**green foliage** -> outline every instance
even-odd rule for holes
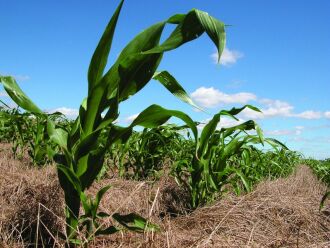
[[[312,169],[319,179],[325,183],[328,187],[328,190],[324,195],[321,200],[320,205],[320,211],[323,207],[325,202],[329,197],[330,199],[330,189],[329,191],[330,185],[330,159],[318,160],[313,159],[309,158],[311,159],[305,159],[301,162],[305,164],[306,164]]]
[[[66,235],[69,242],[73,245],[79,243],[76,236],[80,230],[87,230],[84,237],[88,240],[92,233],[97,234],[97,218],[101,217],[97,210],[99,200],[88,197],[84,193],[93,183],[102,168],[107,149],[120,140],[127,140],[132,133],[134,127],[138,125],[148,128],[154,128],[164,123],[173,116],[182,119],[192,131],[197,139],[197,129],[190,117],[180,111],[168,110],[156,105],[152,105],[143,111],[132,123],[128,128],[119,127],[114,124],[119,114],[119,104],[139,91],[153,78],[165,86],[173,95],[186,102],[191,102],[187,94],[174,78],[167,72],[156,72],[165,51],[169,51],[197,38],[206,32],[217,48],[220,57],[225,45],[225,35],[224,24],[206,13],[195,9],[185,14],[175,15],[146,29],[136,36],[122,51],[115,62],[108,71],[104,72],[107,62],[117,21],[124,1],[121,1],[105,30],[97,47],[92,57],[88,72],[88,95],[81,104],[78,117],[69,131],[59,127],[29,99],[19,87],[14,78],[5,76],[0,78],[8,95],[21,107],[27,111],[37,116],[43,116],[47,121],[47,132],[50,138],[59,148],[54,158],[57,163],[59,182],[65,194],[66,212]],[[128,221],[134,223],[134,230],[146,228],[141,218],[134,214],[127,216],[117,215],[113,216],[116,221],[128,228],[124,223]],[[160,44],[160,39],[166,24],[175,24],[175,29],[164,42]],[[103,230],[101,234],[108,230],[111,234],[114,230],[112,226]],[[85,213],[80,216],[80,208],[82,202]],[[104,194],[102,190],[99,199]],[[100,134],[106,132],[105,136]],[[85,218],[91,219],[87,222]],[[104,137],[107,137],[104,143]]]
[[[263,137],[261,131],[254,121],[250,121],[228,128],[216,129],[222,116],[228,116],[234,119],[238,119],[234,117],[246,108],[249,108],[258,111],[258,109],[249,105],[238,109],[234,108],[229,111],[222,110],[211,119],[204,127],[196,143],[196,152],[190,161],[179,161],[175,164],[173,172],[177,181],[188,189],[191,195],[191,207],[195,208],[212,200],[218,195],[232,172],[240,175],[241,181],[245,183],[245,177],[241,174],[233,167],[229,166],[228,162],[232,157],[241,152],[245,145],[252,143],[256,143],[263,142]],[[256,130],[259,135],[249,135],[245,131]]]
[[[25,151],[26,151],[34,165],[40,166],[52,160],[52,158],[56,149],[56,145],[52,143],[47,132],[47,119],[53,120],[58,125],[65,127],[70,124],[66,120],[60,113],[56,113],[48,115],[32,114],[29,112],[23,112],[22,114],[18,108],[10,108],[7,106],[0,108],[0,138],[1,142],[7,142],[12,143],[12,150],[15,158],[22,158]]]
[[[275,179],[281,177],[285,177],[291,174],[301,159],[301,155],[296,152],[289,150],[282,144],[270,139],[265,138],[265,143],[271,144],[273,148],[272,150],[265,151],[257,149],[257,147],[250,145],[245,146],[241,153],[233,157],[229,163],[237,170],[244,175],[245,179],[246,185],[242,184],[237,175],[231,177],[231,183],[235,190],[238,194],[243,191],[250,191],[254,185],[262,180],[267,179]]]
[[[53,158],[57,164],[58,177],[65,196],[66,231],[63,235],[71,246],[78,245],[87,246],[88,242],[97,236],[115,233],[123,229],[142,232],[150,230],[157,231],[158,227],[135,213],[124,215],[118,213],[110,214],[99,211],[100,202],[110,186],[100,189],[95,196],[86,195],[86,190],[99,178],[106,173],[105,161],[109,161],[118,167],[121,176],[130,177],[141,180],[151,176],[155,178],[158,172],[165,169],[163,164],[168,161],[172,162],[171,172],[179,184],[184,186],[189,192],[191,197],[190,205],[192,209],[211,201],[221,194],[228,186],[232,186],[236,192],[249,191],[258,182],[264,178],[275,178],[289,175],[300,158],[298,154],[290,151],[279,141],[264,137],[260,128],[254,121],[250,120],[232,127],[217,129],[223,116],[238,120],[236,116],[246,108],[256,111],[261,111],[251,105],[219,111],[204,127],[199,135],[197,124],[187,114],[176,110],[169,110],[157,105],[152,105],[142,111],[128,127],[121,127],[116,124],[121,103],[141,90],[151,80],[157,81],[177,98],[197,108],[184,89],[168,71],[157,71],[165,52],[176,49],[182,45],[199,37],[205,32],[217,48],[220,57],[225,45],[225,25],[205,12],[194,9],[186,14],[175,15],[144,30],[126,45],[113,64],[107,67],[107,63],[118,18],[124,1],[121,1],[106,28],[92,57],[88,71],[88,95],[81,103],[78,117],[72,122],[65,120],[57,113],[49,115],[41,111],[24,93],[13,78],[8,76],[0,76],[0,80],[9,96],[26,112],[20,113],[18,109],[9,109],[5,106],[0,109],[0,140],[13,142],[14,152],[25,147],[35,164],[42,164]],[[174,25],[174,31],[160,43],[165,25]],[[164,125],[173,116],[184,122],[184,126]],[[111,217],[116,225],[104,226],[100,220]],[[265,153],[256,147],[269,144],[274,149]],[[142,132],[132,131],[137,125],[144,128]],[[328,170],[317,166],[318,173]],[[328,180],[328,174],[322,180]]]
[[[118,151],[120,158],[118,166],[119,167],[120,175],[136,179],[144,179],[148,177],[155,177],[165,166],[170,164],[172,161],[181,160],[188,156],[191,156],[194,152],[193,142],[185,138],[183,134],[179,132],[184,130],[186,126],[180,127],[173,125],[165,125],[160,127],[150,128],[146,128],[141,132],[133,132],[133,133],[122,148]],[[186,146],[190,145],[190,149]]]

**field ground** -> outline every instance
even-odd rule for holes
[[[161,227],[161,232],[140,234],[128,232],[98,238],[88,247],[330,247],[330,212],[329,203],[323,211],[318,210],[320,200],[326,189],[325,185],[319,182],[308,167],[302,165],[297,167],[296,172],[287,178],[262,182],[256,186],[253,192],[240,196],[236,196],[228,193],[221,199],[210,205],[198,209],[191,213],[185,213],[185,206],[186,194],[179,189],[171,178],[165,175],[157,182],[128,181],[114,177],[96,183],[97,188],[111,183],[112,187],[103,199],[101,208],[109,213],[119,212],[123,213],[136,212],[156,223]],[[63,195],[57,181],[57,176],[53,165],[39,169],[29,167],[25,159],[19,160],[13,159],[9,145],[0,144],[0,247],[25,247],[29,241],[32,245],[37,240],[39,246],[51,247],[46,240],[52,240],[54,247],[62,247],[60,239],[55,236],[55,231],[64,229]],[[34,235],[38,229],[38,240]],[[95,187],[90,191],[96,191]]]

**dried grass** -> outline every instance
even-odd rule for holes
[[[326,188],[320,183],[306,166],[299,166],[296,172],[288,178],[261,182],[253,192],[242,196],[227,195],[213,204],[200,208],[189,214],[182,215],[186,210],[187,194],[179,188],[170,177],[165,176],[158,182],[139,182],[115,178],[103,180],[89,190],[89,194],[93,194],[101,187],[111,183],[112,187],[101,202],[101,209],[109,213],[117,212],[122,213],[136,212],[158,224],[163,230],[159,233],[148,233],[140,234],[128,232],[97,238],[88,247],[330,247],[330,218],[328,210],[318,212],[319,201]],[[58,184],[54,167],[48,167],[41,169],[27,168],[25,164],[11,158],[8,145],[0,145],[0,168],[2,172],[0,176],[0,247],[24,247],[23,241],[33,243],[35,238],[27,237],[35,234],[37,227],[43,236],[43,245],[48,248],[51,243],[56,247],[61,246],[59,241],[55,234],[57,229],[63,229],[64,218],[62,213],[63,201],[63,196]],[[113,224],[109,218],[103,224],[108,225]],[[50,242],[52,234],[58,243]],[[30,234],[24,234],[23,229]],[[49,242],[45,239],[48,234]],[[174,217],[176,213],[182,214]],[[40,239],[39,245],[43,247]]]

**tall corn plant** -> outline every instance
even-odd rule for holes
[[[71,243],[79,243],[76,239],[79,230],[85,230],[86,238],[89,239],[98,234],[106,234],[118,231],[117,227],[113,226],[105,228],[99,224],[98,219],[108,214],[99,213],[98,208],[101,198],[109,187],[102,188],[94,199],[87,197],[84,191],[91,186],[102,167],[106,149],[119,140],[125,140],[131,135],[133,127],[138,125],[150,128],[155,127],[164,123],[173,116],[182,119],[191,129],[197,139],[197,129],[190,117],[179,111],[165,109],[157,105],[152,105],[146,109],[126,128],[118,127],[114,123],[119,114],[119,104],[142,89],[151,79],[155,79],[164,85],[167,90],[185,102],[193,104],[185,91],[175,79],[166,71],[156,72],[165,52],[175,49],[184,44],[197,38],[206,32],[217,48],[220,57],[225,44],[225,25],[205,12],[194,9],[186,14],[177,14],[164,21],[155,24],[138,34],[122,51],[116,61],[108,71],[104,72],[107,62],[117,21],[124,1],[121,1],[105,30],[97,47],[92,57],[88,72],[88,95],[83,101],[80,107],[79,114],[72,128],[68,131],[56,127],[54,122],[48,119],[48,132],[52,140],[61,148],[61,152],[55,156],[60,184],[65,193],[66,213],[66,234]],[[1,77],[1,81],[10,97],[25,110],[38,114],[44,114],[22,91],[12,77]],[[136,230],[147,228],[145,220],[137,215],[133,214],[123,216],[116,213],[111,216],[118,222],[129,229]],[[176,25],[174,31],[160,44],[160,39],[166,24]],[[105,144],[98,141],[103,130],[107,130],[107,139]],[[84,211],[83,215],[79,215],[81,203]]]

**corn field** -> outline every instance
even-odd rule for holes
[[[175,97],[195,108],[202,109],[194,103],[186,91],[170,72],[158,68],[165,54],[199,38],[204,32],[216,48],[220,59],[226,43],[226,25],[221,21],[200,10],[194,9],[185,14],[177,14],[151,26],[140,33],[125,46],[113,64],[107,64],[117,23],[124,1],[121,1],[110,20],[92,56],[88,71],[88,94],[81,102],[79,114],[75,120],[69,119],[60,113],[45,113],[23,92],[12,76],[0,76],[0,82],[17,107],[13,109],[1,101],[0,112],[0,143],[11,143],[13,156],[18,160],[27,155],[31,166],[40,168],[56,164],[58,180],[64,193],[66,226],[65,232],[56,234],[70,247],[81,246],[85,247],[98,236],[109,235],[125,230],[135,232],[158,232],[161,228],[148,220],[148,216],[141,216],[135,213],[122,214],[118,212],[111,214],[101,211],[98,206],[112,185],[103,186],[94,196],[86,193],[89,188],[103,179],[114,175],[128,180],[145,181],[158,181],[166,174],[171,176],[182,189],[188,193],[187,212],[192,212],[198,208],[212,203],[230,191],[238,195],[252,191],[257,184],[266,179],[275,179],[291,175],[298,164],[303,163],[309,165],[320,179],[330,185],[329,161],[304,160],[302,155],[290,149],[278,140],[265,137],[261,128],[253,119],[230,127],[219,129],[223,116],[238,121],[238,115],[245,109],[260,112],[257,107],[249,105],[241,106],[227,110],[219,110],[201,130],[198,129],[198,123],[185,113],[179,110],[166,109],[154,104],[141,111],[137,118],[127,127],[119,126],[116,121],[119,116],[120,104],[144,88],[151,80],[155,80]],[[165,38],[162,30],[169,25],[174,26],[174,30]],[[111,218],[114,224],[105,227],[100,221],[105,218]],[[185,124],[179,126],[168,121],[173,117],[180,120]],[[322,206],[329,194],[328,191],[322,200]],[[142,131],[135,131],[137,126],[142,127]]]

